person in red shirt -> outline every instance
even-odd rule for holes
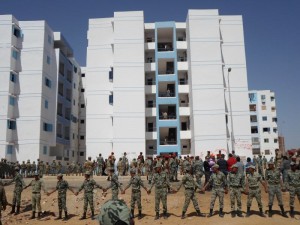
[[[227,169],[229,173],[231,170],[232,165],[233,165],[237,162],[235,157],[233,157],[233,156],[230,152],[229,157],[227,161],[227,166],[228,168]]]

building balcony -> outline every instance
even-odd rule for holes
[[[145,135],[146,139],[147,140],[156,140],[157,138],[157,132],[155,131],[151,132],[146,132],[146,137]]]
[[[188,94],[189,92],[189,85],[179,85],[178,87],[178,91],[179,93]]]
[[[16,143],[18,140],[17,130],[15,129],[7,129],[6,134],[6,142],[12,144]]]
[[[186,50],[187,48],[187,42],[184,40],[180,41],[178,41],[176,42],[177,50]]]
[[[180,71],[188,71],[188,62],[177,62],[177,70]]]
[[[146,85],[145,88],[145,94],[156,94],[156,86],[155,85],[151,85],[150,87],[150,85]]]
[[[155,40],[151,38],[150,40],[150,38],[145,40],[147,41],[145,44],[145,48],[146,52],[148,50],[155,50]]]
[[[190,108],[188,103],[184,103],[186,104],[180,104],[181,106],[179,108],[179,115],[182,116],[190,116]]]
[[[184,131],[180,131],[180,138],[183,139],[191,139],[191,131],[190,130],[186,130]]]
[[[154,117],[152,116],[156,117],[156,107],[152,107],[154,108],[146,108],[145,112],[145,116],[148,117]]]
[[[148,72],[155,72],[156,70],[156,63],[154,62],[150,63],[145,63],[145,71]]]

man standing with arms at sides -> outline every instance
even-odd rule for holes
[[[47,196],[49,196],[56,191],[58,191],[58,200],[59,216],[55,219],[57,220],[62,219],[62,210],[64,210],[65,214],[64,221],[68,220],[68,214],[66,204],[66,194],[68,189],[73,193],[75,193],[69,186],[68,182],[65,180],[63,180],[63,176],[62,174],[58,174],[57,177],[57,182],[56,189],[55,189],[52,191],[47,193]]]
[[[268,168],[265,172],[265,178],[267,183],[269,196],[269,217],[272,217],[273,212],[272,211],[272,207],[275,195],[276,195],[278,203],[280,207],[281,211],[283,217],[287,217],[286,212],[285,214],[282,198],[282,194],[281,190],[284,190],[283,183],[281,178],[281,174],[279,168],[276,168],[276,170],[273,162],[268,162]]]
[[[131,178],[128,184],[124,189],[121,194],[125,194],[125,191],[132,185],[131,204],[131,213],[134,218],[134,214],[135,202],[137,202],[139,214],[138,213],[138,217],[139,221],[142,217],[142,213],[141,196],[141,187],[143,187],[147,193],[148,190],[143,183],[142,179],[137,175],[136,176],[136,171],[135,169],[131,169],[130,172]]]
[[[127,153],[125,152],[122,158],[122,166],[123,170],[121,174],[123,175],[121,176],[127,176],[128,172],[128,164]]]
[[[297,164],[293,162],[290,163],[291,169],[287,174],[287,178],[285,181],[285,185],[289,192],[290,196],[289,205],[290,203],[290,215],[293,219],[295,215],[294,208],[294,204],[295,198],[297,195],[299,202],[300,200],[300,171],[295,168],[297,168]]]
[[[13,214],[17,215],[20,213],[21,195],[22,192],[24,187],[26,186],[23,180],[22,174],[21,176],[19,173],[19,168],[17,167],[15,167],[14,175],[13,179],[5,184],[6,185],[8,185],[14,182],[15,184],[15,186],[13,196],[12,209],[10,213],[11,214],[15,213]],[[17,209],[15,212],[15,208],[17,207]]]
[[[35,217],[36,208],[37,208],[38,218],[41,218],[41,212],[42,214],[41,207],[41,189],[43,188],[44,193],[46,193],[45,185],[43,181],[41,179],[40,181],[39,173],[35,172],[34,177],[35,179],[30,182],[24,189],[28,188],[30,185],[32,188],[32,215],[31,219],[34,219]]]
[[[182,185],[184,185],[185,189],[185,199],[184,206],[183,206],[181,219],[187,218],[186,217],[186,212],[190,202],[192,199],[193,204],[198,216],[203,217],[205,217],[205,215],[200,212],[200,210],[197,199],[195,195],[195,192],[198,187],[200,190],[201,186],[193,180],[193,168],[187,169],[186,173],[183,177],[179,187],[177,188],[177,192],[179,191]]]
[[[238,218],[239,217],[243,217],[242,214],[241,207],[242,209],[241,196],[241,192],[245,190],[245,182],[244,175],[238,172],[238,165],[234,164],[231,168],[231,172],[228,175],[228,184],[230,192],[231,210],[231,216],[234,217],[235,217],[237,213]],[[237,203],[237,210],[235,213],[235,200]]]
[[[247,212],[246,217],[249,217],[250,215],[250,210],[253,198],[255,198],[258,204],[259,209],[261,218],[262,217],[266,217],[265,216],[263,212],[263,207],[261,199],[261,191],[259,185],[260,182],[263,186],[266,192],[267,192],[267,188],[265,182],[262,181],[262,176],[259,174],[254,172],[256,168],[254,165],[250,165],[248,168],[249,173],[247,174],[246,179],[246,192],[248,193],[247,202]]]
[[[98,169],[97,173],[98,177],[99,175],[102,176],[103,172],[102,170],[104,161],[102,156],[100,153],[98,158],[97,156],[97,171]]]
[[[151,186],[147,193],[150,194],[153,187],[155,184],[155,211],[156,213],[155,220],[159,219],[159,209],[160,201],[162,202],[163,208],[163,215],[164,219],[167,219],[167,198],[168,188],[171,189],[173,189],[170,184],[168,174],[165,173],[167,172],[163,172],[162,173],[160,164],[158,164],[155,168],[156,172],[153,177]]]
[[[78,196],[78,195],[81,190],[84,190],[84,211],[82,217],[79,219],[82,220],[86,219],[86,214],[88,206],[89,203],[90,207],[92,215],[92,221],[94,218],[94,208],[93,195],[93,191],[95,187],[96,187],[103,190],[102,186],[98,185],[94,180],[90,178],[90,174],[89,172],[85,172],[85,179],[83,183],[77,192],[75,192],[75,195]]]
[[[210,206],[210,210],[209,217],[213,216],[213,210],[216,198],[218,197],[219,199],[219,208],[220,206],[219,215],[220,217],[224,217],[223,209],[224,205],[224,192],[226,195],[228,191],[227,188],[227,184],[225,175],[220,171],[219,172],[219,168],[218,164],[214,164],[216,165],[212,166],[213,173],[210,177],[209,181],[208,182],[202,189],[203,192],[205,192],[206,187],[211,183],[213,188],[212,189],[211,201]]]

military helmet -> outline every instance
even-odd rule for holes
[[[135,174],[136,174],[136,169],[132,168],[131,170],[130,168],[130,173]]]

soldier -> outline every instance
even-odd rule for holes
[[[102,186],[98,185],[94,180],[90,178],[90,174],[89,172],[85,172],[85,179],[83,183],[77,192],[75,192],[76,197],[78,195],[80,191],[84,189],[84,211],[82,217],[79,219],[82,220],[86,219],[86,214],[88,206],[89,203],[92,215],[92,221],[94,218],[94,208],[93,195],[93,191],[95,187],[104,190]]]
[[[60,174],[62,171],[62,165],[60,161],[58,161],[58,164],[56,166],[56,174]]]
[[[109,176],[111,177],[111,183],[108,187],[104,189],[104,193],[105,192],[110,189],[112,189],[112,200],[117,200],[118,198],[119,190],[119,188],[121,192],[123,191],[121,187],[122,184],[118,181],[118,177],[115,173],[115,172],[114,168],[111,168],[109,172]]]
[[[38,171],[40,175],[40,177],[44,177],[43,176],[45,172],[45,166],[43,161],[40,161],[38,158],[39,163],[38,161]]]
[[[91,157],[88,157],[88,159],[84,164],[84,165],[85,172],[89,172],[92,176],[93,172],[93,169],[94,165],[92,161],[91,162]]]
[[[164,172],[161,171],[161,167],[159,163],[155,168],[156,170],[156,172],[152,180],[152,184],[150,188],[147,193],[150,194],[153,187],[155,184],[155,211],[156,213],[155,220],[159,219],[159,209],[160,201],[162,202],[163,208],[163,213],[164,219],[167,219],[167,196],[168,188],[172,189],[171,185],[170,184],[168,175]]]
[[[263,161],[263,165],[264,171],[267,167],[267,160],[265,156],[263,156],[262,163]]]
[[[223,209],[224,203],[224,191],[226,195],[228,191],[227,188],[227,184],[225,175],[220,171],[219,172],[219,168],[218,164],[214,164],[212,167],[213,173],[210,177],[208,182],[202,189],[203,192],[205,192],[206,187],[211,183],[213,188],[212,189],[211,201],[210,206],[210,210],[209,217],[213,216],[213,210],[216,198],[218,197],[219,199],[219,208],[220,206],[219,215],[220,217],[224,217]]]
[[[121,160],[122,160],[122,175],[125,176],[127,175],[128,167],[128,160],[126,156],[128,154],[125,152]]]
[[[68,182],[65,180],[63,180],[63,176],[62,174],[58,174],[57,177],[57,182],[56,189],[55,189],[52,191],[47,193],[47,196],[49,196],[56,191],[58,191],[58,200],[59,216],[55,219],[57,220],[62,219],[62,210],[64,210],[65,214],[64,221],[68,220],[68,214],[66,204],[66,195],[68,188],[72,193],[76,194],[75,193],[69,186]]]
[[[106,172],[107,176],[108,175],[107,179],[109,182],[111,178],[110,174],[110,170],[114,168],[114,161],[112,156],[109,156],[108,161],[107,159]]]
[[[118,175],[123,175],[124,169],[123,168],[123,164],[122,159],[120,156],[118,163],[117,162],[117,167]]]
[[[187,157],[184,157],[183,166],[183,173],[184,175],[186,170],[187,172],[188,166],[190,169],[190,163]]]
[[[37,166],[34,160],[31,165],[31,174],[35,174],[36,171],[37,173]]]
[[[269,214],[268,212],[269,217],[272,217],[272,207],[274,199],[275,194],[276,195],[278,203],[280,207],[281,211],[283,217],[287,217],[286,213],[285,213],[282,199],[282,195],[281,190],[284,190],[283,183],[281,178],[281,174],[279,169],[277,167],[276,170],[273,162],[268,162],[268,168],[265,172],[265,177],[267,184],[267,190],[269,194]]]
[[[275,167],[280,167],[282,160],[282,156],[283,158],[281,151],[280,153],[279,149],[275,149]]]
[[[26,167],[26,177],[30,177],[31,175],[31,167],[30,160],[27,160]]]
[[[138,215],[138,219],[140,219],[142,218],[142,214],[141,195],[141,187],[143,187],[147,193],[148,190],[143,183],[142,178],[141,180],[140,176],[136,175],[136,171],[135,169],[131,169],[130,172],[131,178],[128,184],[124,189],[122,193],[123,194],[125,194],[125,191],[132,185],[131,204],[131,213],[134,218],[134,214],[135,202],[137,202],[139,214]]]
[[[289,192],[290,198],[289,205],[290,203],[290,214],[293,219],[295,215],[294,208],[294,204],[295,198],[297,195],[299,202],[300,200],[300,171],[298,170],[297,169],[297,164],[293,162],[290,163],[291,169],[288,173],[287,178],[285,182],[285,185],[286,187]]]
[[[113,164],[113,166],[116,160],[115,155],[114,157],[114,153],[113,151],[109,157],[111,158]]]
[[[173,181],[178,181],[177,178],[176,173],[177,175],[177,165],[176,156],[177,155],[173,154],[174,155],[170,154],[169,164],[170,172],[170,180]]]
[[[149,156],[145,162],[146,168],[145,166],[146,170],[147,174],[146,173],[147,177],[148,183],[151,184],[151,182],[153,174],[153,161],[152,157]]]
[[[263,180],[265,179],[263,171],[263,166],[262,155],[258,155],[260,156],[256,159],[256,161],[257,165],[256,163],[258,170],[258,172],[261,176]]]
[[[246,191],[248,195],[247,200],[247,212],[246,217],[249,217],[250,215],[250,210],[252,202],[252,200],[255,196],[256,201],[257,201],[261,217],[265,217],[265,215],[263,213],[263,207],[261,199],[261,191],[259,186],[259,182],[262,184],[265,189],[265,190],[267,193],[265,181],[264,183],[262,180],[262,176],[259,174],[254,172],[256,168],[254,165],[250,165],[248,168],[249,172],[246,177]]]
[[[24,160],[21,165],[21,173],[23,177],[26,177],[26,165]]]
[[[183,160],[181,155],[179,158],[179,165],[180,175],[183,175]]]
[[[56,167],[57,165],[55,160],[54,159],[51,165],[51,174],[52,176],[56,175]]]
[[[51,168],[48,162],[46,162],[45,168],[45,172],[46,176],[49,176]]]
[[[123,200],[109,200],[102,205],[100,214],[98,218],[99,224],[102,225],[134,225],[134,219],[133,219],[129,209],[126,204]]]
[[[204,174],[203,167],[203,163],[199,156],[196,156],[195,158],[195,162],[193,166],[193,169],[195,176],[197,184],[200,186],[199,190],[200,188],[201,190],[201,179]]]
[[[97,157],[97,169],[98,169],[97,173],[98,177],[99,175],[102,176],[103,174],[103,169],[104,161],[102,155],[103,154],[99,154],[99,157]]]
[[[235,217],[237,213],[238,218],[239,217],[243,217],[242,215],[241,206],[242,208],[241,199],[241,192],[245,190],[245,182],[244,175],[238,172],[238,167],[235,163],[231,168],[231,172],[228,175],[228,186],[230,191],[231,211],[231,216],[234,217]],[[237,203],[237,210],[235,214],[235,211],[235,200]]]
[[[201,187],[198,183],[194,181],[193,176],[193,170],[194,169],[190,168],[183,177],[179,187],[177,189],[178,192],[183,184],[185,188],[185,202],[182,210],[182,214],[181,219],[187,218],[186,217],[186,212],[190,202],[192,199],[193,204],[198,216],[203,217],[205,217],[205,215],[200,212],[200,210],[197,199],[195,195],[195,192],[197,188],[201,189]]]
[[[29,188],[27,187],[32,186],[32,215],[31,219],[34,219],[35,217],[36,208],[37,208],[38,218],[41,218],[41,212],[42,214],[41,207],[41,202],[40,204],[41,198],[41,190],[43,187],[43,190],[46,194],[46,191],[44,183],[39,177],[39,173],[36,172],[34,175],[34,177],[35,179],[30,182],[24,189]]]
[[[10,181],[5,184],[5,185],[9,185],[14,182],[15,184],[14,192],[13,194],[12,209],[10,213],[11,214],[15,213],[13,214],[17,215],[20,213],[21,195],[22,192],[24,187],[26,186],[23,180],[22,174],[21,176],[19,173],[19,168],[17,167],[15,167],[14,176],[14,178]],[[17,206],[17,210],[15,212],[15,209]]]
[[[0,179],[0,225],[2,225],[1,218],[1,214],[2,208],[4,212],[6,209],[7,203],[8,205],[7,200],[5,190],[3,186],[1,178]]]

